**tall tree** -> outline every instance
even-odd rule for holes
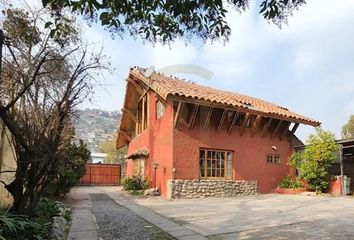
[[[52,178],[59,169],[60,165],[65,159],[66,150],[69,145],[74,133],[72,122],[76,107],[90,92],[90,83],[98,71],[104,68],[100,53],[96,54],[89,51],[80,39],[73,23],[67,26],[65,33],[56,38],[51,38],[49,30],[43,31],[47,16],[45,11],[26,10],[13,8],[10,4],[3,12],[4,18],[3,26],[6,38],[2,77],[0,83],[0,118],[11,133],[16,155],[17,166],[14,180],[9,184],[2,182],[13,197],[14,201],[12,211],[23,214],[30,215],[38,202],[43,191]]]
[[[226,14],[231,7],[239,11],[244,11],[248,8],[250,0],[225,0],[211,1],[207,0],[191,1],[181,1],[177,0],[161,1],[134,1],[124,0],[120,1],[100,0],[83,0],[79,1],[65,0],[42,0],[43,6],[52,10],[54,22],[50,25],[52,25],[53,34],[63,26],[63,18],[65,15],[65,10],[68,8],[73,12],[80,14],[90,21],[100,21],[101,25],[106,27],[113,35],[123,36],[126,33],[134,37],[138,37],[151,42],[155,42],[159,41],[163,43],[169,42],[179,38],[190,40],[193,36],[205,41],[220,39],[228,41],[231,31],[226,19]],[[274,23],[280,26],[282,22],[286,22],[289,16],[300,6],[304,4],[306,0],[262,0],[259,7],[259,11],[265,19]]]
[[[342,137],[346,139],[349,138],[354,138],[354,115],[351,115],[347,124],[345,124],[342,128]]]

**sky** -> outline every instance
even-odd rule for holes
[[[175,64],[194,64],[207,69],[214,74],[210,80],[193,75],[183,74],[183,77],[193,80],[199,84],[240,93],[266,100],[322,122],[322,128],[333,132],[339,139],[341,128],[349,119],[350,115],[354,113],[354,13],[354,1],[350,0],[332,1],[328,0],[309,0],[307,4],[301,7],[289,20],[288,25],[283,25],[281,29],[276,26],[265,21],[258,13],[259,9],[257,1],[252,1],[248,10],[240,14],[236,11],[230,11],[226,18],[232,30],[232,35],[228,43],[203,43],[194,41],[186,46],[183,42],[177,41],[169,46],[153,45],[129,37],[112,39],[109,34],[100,26],[83,26],[83,34],[87,40],[103,44],[105,53],[111,60],[112,66],[116,68],[114,75],[108,75],[99,80],[103,86],[95,86],[93,98],[83,103],[82,108],[96,108],[108,110],[121,110],[125,92],[125,82],[130,66],[137,66],[146,67],[153,66],[158,69]],[[304,141],[309,134],[315,132],[312,127],[301,125],[297,131],[297,136]]]

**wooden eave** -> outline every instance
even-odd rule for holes
[[[259,115],[263,117],[271,118],[279,120],[288,121],[295,123],[303,124],[312,126],[316,127],[320,125],[322,123],[316,122],[312,122],[300,119],[289,117],[279,115],[270,113],[267,113],[253,109],[249,108],[245,105],[245,107],[238,107],[230,105],[227,105],[219,103],[202,100],[188,97],[185,97],[170,95],[167,97],[175,101],[179,101],[187,103],[196,104],[207,107],[219,108],[231,111],[236,111],[241,113],[248,114],[247,113],[255,115]]]
[[[142,85],[140,81],[137,82],[130,74],[127,79],[124,103],[122,110],[121,120],[119,124],[118,130],[118,134],[116,142],[116,148],[118,149],[128,144],[132,140],[131,137],[132,128],[138,120],[135,115],[138,105],[139,100],[148,90],[145,85]]]

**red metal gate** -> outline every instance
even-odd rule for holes
[[[86,164],[86,172],[84,176],[80,179],[80,183],[84,185],[90,184],[95,185],[118,185],[120,184],[121,176],[121,165],[119,164]]]

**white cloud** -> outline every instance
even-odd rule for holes
[[[295,51],[294,62],[294,67],[296,71],[301,71],[305,69],[309,69],[313,68],[316,63],[317,59],[317,54],[314,52],[313,52],[312,48],[304,47],[306,48],[300,48]]]

